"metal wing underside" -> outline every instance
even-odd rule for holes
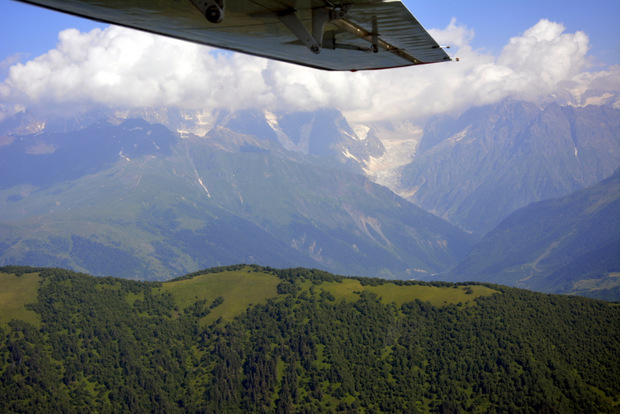
[[[344,18],[327,22],[324,27],[324,46],[318,54],[312,53],[280,19],[278,13],[294,11],[296,17],[308,30],[312,32],[312,9],[331,6],[336,1],[307,0],[225,0],[225,19],[220,23],[212,24],[187,0],[22,0],[28,3],[104,22],[146,31],[215,47],[326,70],[360,70],[389,68],[446,61],[451,59],[400,1],[362,0],[350,0],[342,2],[350,6]]]

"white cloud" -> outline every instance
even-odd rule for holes
[[[224,52],[186,42],[112,26],[104,30],[95,29],[85,34],[71,28],[60,33],[57,48],[24,64],[12,64],[4,82],[0,84],[0,99],[6,109],[14,104],[76,108],[96,104],[122,108],[145,107],[177,107],[189,109],[241,108],[258,107],[273,110],[295,110],[337,107],[353,121],[415,118],[498,101],[508,96],[531,99],[566,88],[581,93],[594,85],[616,91],[620,90],[620,70],[616,66],[600,72],[588,72],[588,38],[583,32],[567,33],[561,24],[544,20],[509,41],[498,58],[469,47],[475,32],[453,21],[444,29],[431,32],[440,43],[453,45],[451,51],[462,60],[458,63],[446,63],[372,72],[326,72],[239,54]]]
[[[588,38],[582,31],[574,34],[563,33],[565,29],[562,25],[545,20],[541,20],[538,24],[528,30],[521,36],[510,39],[509,44],[505,46],[498,60],[498,64],[509,68],[539,90],[553,89],[561,81],[571,79],[587,67],[586,55],[588,48]]]

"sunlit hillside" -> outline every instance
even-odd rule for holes
[[[255,266],[242,265],[205,270],[166,282],[139,282],[110,277],[100,278],[58,269],[7,267],[0,269],[0,286],[5,287],[0,304],[1,412],[327,412],[338,411],[361,412],[612,412],[620,407],[620,341],[620,308],[615,304],[578,297],[547,295],[493,285],[409,282],[361,278],[346,278],[321,271],[300,268],[280,270]]]

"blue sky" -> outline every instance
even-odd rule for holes
[[[452,45],[449,54],[460,58],[460,63],[443,63],[382,71],[326,72],[235,53],[213,53],[213,49],[189,43],[106,25],[9,0],[0,1],[0,120],[26,107],[72,111],[102,104],[111,108],[176,107],[208,113],[219,108],[235,109],[252,108],[272,111],[307,110],[329,107],[339,109],[351,122],[418,119],[512,98],[535,101],[553,96],[575,105],[610,104],[620,108],[620,0],[566,1],[464,1],[442,0],[418,2],[406,0],[405,4],[440,43]]]
[[[541,18],[564,24],[567,32],[584,31],[590,39],[591,55],[608,64],[620,64],[620,0],[594,0],[589,2],[572,0],[534,0],[509,1],[501,0],[480,0],[468,1],[438,0],[424,2],[406,1],[404,2],[425,27],[443,28],[451,17],[455,17],[458,21],[476,32],[471,46],[478,48],[485,48],[494,54],[498,53],[511,37],[517,36],[536,24]]]
[[[515,1],[489,0],[461,1],[451,0],[415,1],[406,0],[404,3],[427,29],[446,27],[452,18],[456,18],[458,23],[474,30],[475,36],[471,46],[497,54],[510,38],[518,35],[534,25],[543,18],[563,24],[568,32],[584,31],[590,38],[591,55],[600,62],[611,64],[620,63],[620,0],[595,0],[588,2],[572,0],[559,1],[555,0],[539,1],[527,0]],[[0,61],[19,53],[28,58],[32,58],[46,52],[56,45],[58,32],[67,28],[76,28],[82,31],[87,31],[95,27],[105,27],[105,25],[87,20],[40,8],[10,0],[0,0],[0,49]]]

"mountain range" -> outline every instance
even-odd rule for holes
[[[446,270],[468,251],[474,241],[470,236],[439,218],[425,212],[363,176],[347,170],[337,158],[284,149],[277,140],[247,135],[227,128],[236,118],[228,116],[228,121],[213,127],[205,137],[189,136],[182,138],[165,127],[138,119],[128,119],[117,125],[103,121],[66,133],[43,133],[6,138],[0,154],[2,181],[2,224],[0,257],[2,263],[56,266],[91,272],[98,275],[116,274],[131,278],[163,279],[207,266],[247,262],[280,266],[318,267],[347,274],[406,278]],[[329,145],[306,146],[316,152],[329,153]],[[315,123],[308,114],[301,114],[302,123]],[[335,130],[342,118],[332,115]],[[297,136],[292,142],[298,145],[306,138]],[[324,121],[326,117],[319,113],[313,116]]]
[[[512,212],[531,203],[568,194],[592,185],[609,176],[620,166],[620,110],[609,106],[561,106],[553,102],[542,105],[529,102],[508,100],[497,104],[470,109],[457,116],[438,116],[427,123],[414,160],[401,170],[400,188],[396,191],[415,204],[481,237],[491,230]]]
[[[431,118],[422,129],[412,123],[349,123],[339,111],[324,109],[312,112],[282,113],[255,110],[200,112],[186,112],[174,109],[115,111],[98,108],[69,118],[25,111],[0,123],[0,264],[58,266],[100,275],[113,274],[130,278],[165,279],[206,267],[239,263],[255,263],[279,267],[302,266],[319,268],[341,274],[408,279],[488,280],[552,292],[581,293],[615,287],[614,265],[590,281],[592,265],[614,256],[613,234],[619,233],[619,225],[608,217],[616,210],[602,210],[593,218],[575,209],[541,214],[540,222],[557,223],[553,236],[529,225],[530,213],[510,216],[515,210],[543,200],[567,196],[609,177],[620,164],[620,110],[609,106],[576,106],[507,100],[499,104],[470,109],[460,114]],[[558,223],[570,223],[582,232],[604,225],[608,231],[600,233],[591,249],[581,249],[572,260],[551,260],[557,249],[546,250],[564,234]],[[510,239],[498,241],[506,220],[523,231],[518,240],[531,245],[529,253],[508,258]],[[525,269],[532,261],[537,258],[534,274],[516,273],[509,275],[490,263],[508,263]],[[604,192],[592,192],[590,206],[604,206]],[[565,277],[567,270],[585,267],[591,270]],[[577,195],[564,201],[568,205],[579,199]],[[553,214],[560,214],[564,219],[553,221]]]
[[[445,280],[470,280],[489,281],[547,292],[579,294],[616,299],[620,296],[620,169],[615,174],[592,187],[578,191],[567,196],[538,202],[518,210],[509,216],[483,238],[461,263],[446,276],[441,277]]]
[[[514,212],[483,238],[460,264],[445,275],[441,275],[442,280],[463,281],[467,280],[488,281],[546,292],[587,295],[612,300],[620,299],[620,168],[612,176],[593,186],[568,195],[531,204]]]

